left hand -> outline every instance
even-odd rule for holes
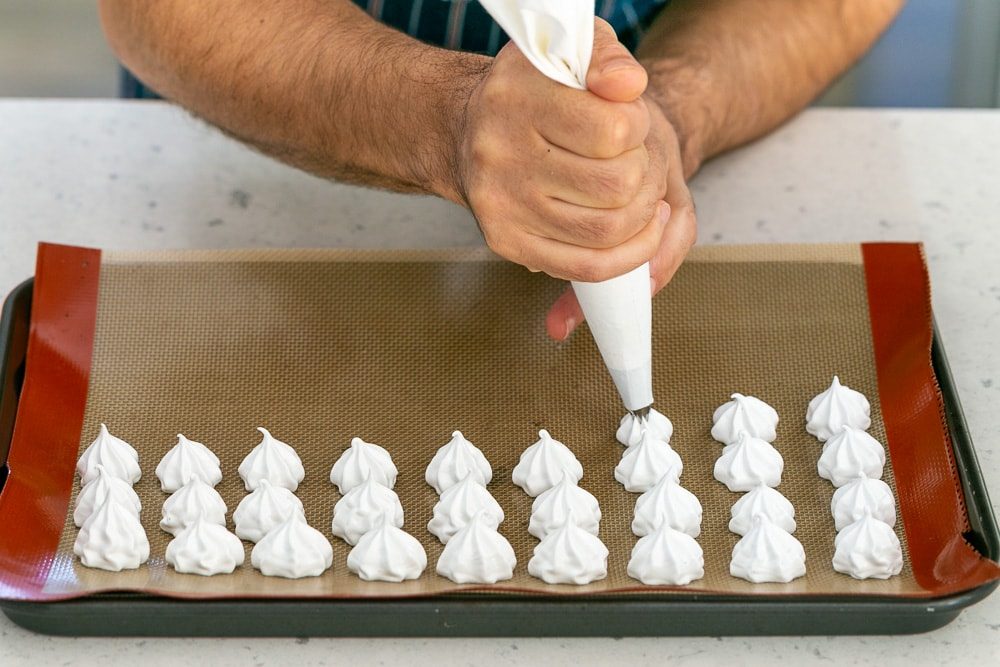
[[[645,144],[651,162],[655,160],[668,166],[666,189],[663,198],[670,207],[671,213],[661,238],[658,250],[650,261],[651,290],[654,295],[668,283],[696,241],[697,225],[694,205],[682,167],[681,151],[676,131],[657,102],[647,95],[644,99],[650,111],[650,128]],[[546,319],[546,328],[549,336],[558,341],[565,340],[585,318],[572,288],[568,287],[549,310]]]

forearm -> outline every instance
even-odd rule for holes
[[[659,100],[679,131],[686,173],[693,173],[703,160],[751,140],[772,129],[806,105],[865,52],[891,21],[906,0],[675,0],[657,18],[640,47],[637,55],[650,74],[650,94]]]
[[[185,0],[101,0],[102,19],[111,45],[124,63],[151,87],[229,133],[267,153],[320,176],[408,191],[432,192],[454,199],[452,147],[461,124],[464,85],[472,86],[490,59],[429,47],[376,22],[347,0],[218,0],[208,3]]]

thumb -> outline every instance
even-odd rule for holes
[[[605,21],[595,17],[594,41],[592,56],[586,82],[588,90],[602,98],[614,102],[631,102],[640,97],[645,90],[647,83],[647,75],[645,70],[624,46],[618,40],[613,28]]]

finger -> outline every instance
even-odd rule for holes
[[[583,313],[572,287],[568,287],[553,304],[546,316],[546,330],[551,339],[558,341],[566,340],[584,318]]]
[[[606,159],[585,158],[571,153],[560,147],[547,144],[536,163],[540,166],[537,189],[560,201],[577,206],[599,209],[614,209],[626,206],[636,198],[642,189],[649,166],[649,155],[643,145],[614,158]]]
[[[649,132],[650,124],[649,111],[643,100],[622,103],[610,102],[586,91],[575,90],[551,82],[556,89],[547,90],[544,98],[535,100],[531,112],[532,124],[536,131],[550,143],[577,155],[592,158],[606,159],[613,158],[643,145]]]
[[[499,254],[523,265],[541,269],[553,277],[588,282],[598,282],[623,274],[649,260],[659,247],[660,239],[669,217],[669,207],[661,203],[655,215],[638,234],[613,248],[603,249],[584,248],[533,235],[524,235],[516,241],[518,247],[494,248]]]
[[[647,86],[648,78],[646,71],[619,41],[612,27],[605,21],[599,18],[595,20],[593,51],[586,81],[587,88],[596,95],[606,100],[616,102],[630,102],[641,96]]]
[[[689,189],[679,168],[671,170],[668,179],[666,202],[670,203],[673,213],[664,230],[660,247],[650,262],[650,268],[654,294],[667,284],[680,266],[697,239],[697,223],[694,203]]]

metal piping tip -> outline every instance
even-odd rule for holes
[[[633,411],[632,412],[635,417],[641,420],[645,420],[648,416],[649,413],[652,407],[652,404],[644,407]]]

